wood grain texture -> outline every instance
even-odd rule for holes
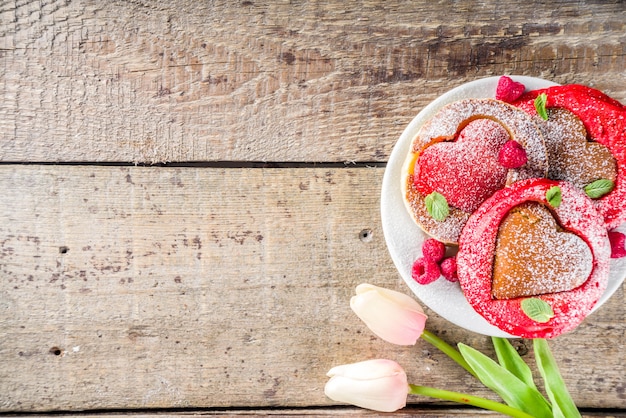
[[[493,397],[453,362],[423,342],[406,349],[379,341],[350,311],[348,302],[356,285],[365,281],[409,293],[389,258],[380,224],[379,199],[383,167],[400,133],[418,111],[440,94],[464,82],[491,75],[519,74],[593,86],[626,103],[626,7],[623,1],[416,1],[163,1],[25,0],[0,2],[0,252],[0,413],[74,413],[87,410],[84,416],[232,416],[241,415],[378,416],[382,414],[337,405],[322,394],[327,370],[335,365],[377,357],[394,359],[404,366],[412,382]],[[626,409],[626,310],[624,286],[577,330],[550,343],[577,404],[583,408],[603,408],[620,417]],[[451,343],[464,342],[492,354],[489,339],[457,328],[429,310],[428,327]],[[412,405],[398,416],[494,416],[425,398],[411,398]],[[277,164],[280,168],[232,168],[256,161],[347,163],[332,165]],[[203,162],[182,167],[129,167],[119,163]],[[529,340],[514,342],[525,356],[531,356]],[[373,169],[350,162],[378,162]]]
[[[332,366],[372,358],[393,358],[405,367],[412,382],[485,396],[492,396],[455,364],[423,342],[411,348],[394,347],[373,337],[347,306],[355,285],[365,281],[407,292],[386,251],[379,218],[379,197],[383,168],[211,169],[140,168],[0,165],[0,190],[4,191],[0,212],[0,411],[24,411],[231,407],[299,407],[334,404],[322,394],[326,371]],[[578,329],[550,344],[579,407],[619,408],[624,406],[625,295],[622,289]],[[493,354],[488,338],[461,330],[429,311],[428,327],[451,343],[462,341]],[[371,230],[370,240],[360,240],[360,231]],[[415,403],[434,403],[431,399],[411,398]],[[521,352],[527,351],[529,341],[519,341]]]
[[[197,2],[193,0],[139,1],[38,0],[0,2],[0,161],[114,161],[137,162],[200,161],[385,161],[403,128],[424,105],[452,87],[480,77],[512,73],[542,77],[562,83],[580,83],[597,87],[618,100],[626,101],[624,73],[626,66],[626,8],[623,1],[595,1],[519,2],[512,0],[476,2],[280,1]]]
[[[391,414],[364,410],[351,407],[343,407],[339,408],[282,409],[263,410],[218,410],[214,411],[206,410],[198,410],[186,412],[168,413],[145,413],[141,412],[129,413],[101,413],[93,414],[89,413],[81,414],[81,417],[90,418],[143,418],[150,417],[165,418],[212,417],[238,417],[243,416],[266,417],[310,417],[314,418],[321,417],[387,417]],[[502,415],[491,412],[469,408],[448,408],[444,409],[419,407],[409,407],[393,413],[393,417],[404,418],[412,417],[427,418],[474,417],[502,417]],[[585,418],[592,417],[617,418],[626,417],[625,413],[589,412],[583,412],[581,417]],[[50,418],[59,414],[31,414],[32,417]]]

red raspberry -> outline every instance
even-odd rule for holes
[[[527,161],[527,155],[525,149],[517,142],[513,140],[508,140],[502,147],[499,152],[498,159],[499,163],[504,167],[510,169],[518,168],[523,166]]]
[[[626,241],[626,237],[623,233],[616,231],[609,231],[608,234],[611,246],[611,258],[621,258],[626,256],[626,250],[625,245]]]
[[[511,103],[518,99],[524,93],[525,87],[522,83],[516,82],[509,77],[505,76],[501,76],[498,81],[495,98],[504,102]]]
[[[422,246],[422,251],[423,257],[430,261],[437,263],[441,261],[444,257],[446,248],[445,249],[445,244],[442,243],[433,238],[428,238],[430,239],[425,240]]]
[[[453,282],[458,282],[457,268],[456,257],[449,257],[441,262],[440,266],[442,274],[448,281]]]
[[[427,259],[423,257],[419,257],[414,263],[412,267],[412,278],[418,283],[424,285],[429,284],[435,281],[440,277],[441,273],[439,266],[437,263]]]

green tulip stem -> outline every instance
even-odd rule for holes
[[[449,391],[428,387],[409,384],[409,394],[425,396],[474,406],[480,408],[497,412],[511,417],[520,418],[533,418],[532,416],[520,410],[511,407],[505,404],[478,397],[456,392]]]
[[[425,340],[434,346],[447,355],[453,360],[475,377],[477,378],[476,374],[465,360],[459,351],[428,330],[424,330],[421,338]]]

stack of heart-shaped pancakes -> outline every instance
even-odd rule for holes
[[[529,338],[551,338],[573,329],[589,314],[607,286],[611,253],[608,231],[626,220],[626,185],[623,179],[626,162],[626,110],[622,105],[597,90],[574,85],[528,92],[508,103],[493,99],[467,99],[454,102],[440,109],[420,130],[413,140],[403,170],[402,188],[406,206],[414,221],[429,235],[445,243],[459,246],[456,260],[460,285],[470,305],[490,323],[513,335]],[[512,168],[502,162],[503,145],[512,140],[525,152],[523,164]],[[431,209],[428,201],[434,194],[446,206],[445,211]],[[537,106],[537,98],[543,94],[545,105],[542,113]]]

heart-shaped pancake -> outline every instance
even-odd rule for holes
[[[538,95],[545,93],[547,97],[546,107],[550,110],[557,108],[564,108],[575,114],[582,121],[590,139],[608,148],[616,162],[616,171],[615,186],[611,192],[593,201],[604,218],[607,229],[614,229],[626,220],[626,167],[626,107],[600,91],[586,86],[571,84],[572,85],[554,86],[546,89],[534,90],[524,94],[515,104],[532,115],[537,115],[534,102]]]
[[[484,202],[469,218],[459,239],[459,250],[456,257],[459,282],[466,298],[475,311],[489,322],[507,333],[524,338],[552,338],[575,328],[591,311],[608,285],[611,247],[603,218],[585,193],[568,182],[536,178],[516,182],[498,191]],[[590,275],[578,286],[576,280],[569,280],[569,285],[557,286],[560,290],[550,293],[499,299],[492,297],[494,267],[498,237],[502,238],[500,227],[506,217],[513,211],[529,203],[549,208],[556,225],[551,223],[548,229],[555,234],[566,232],[580,238],[588,247],[584,252],[590,251],[592,258]],[[540,299],[551,307],[554,314],[547,322],[540,322],[530,317],[523,309],[523,300]],[[560,189],[562,199],[560,205],[550,206],[547,195],[548,191],[557,185]],[[580,262],[581,256],[571,259],[568,254],[548,249],[554,257],[566,257],[557,267]],[[542,267],[532,281],[538,282],[546,272]],[[582,256],[583,264],[588,263],[588,254]],[[567,244],[570,252],[578,245]],[[535,213],[525,214],[534,219]],[[555,287],[554,283],[546,285]],[[522,253],[525,249],[518,248]],[[545,234],[546,228],[541,228]]]
[[[588,279],[593,267],[593,256],[589,247],[580,237],[559,227],[549,209],[537,202],[527,202],[510,210],[500,225],[497,238],[493,270],[492,297],[496,299],[506,299],[569,291],[581,285]]]
[[[497,190],[516,181],[529,178],[543,177],[547,174],[548,162],[546,147],[542,136],[532,117],[523,110],[503,102],[492,99],[465,99],[450,103],[438,110],[431,119],[422,126],[412,140],[410,150],[403,166],[402,189],[405,205],[412,218],[424,232],[442,242],[453,245],[457,244],[462,229],[474,209],[487,197]],[[515,141],[522,147],[527,157],[526,163],[520,167],[508,169],[503,183],[501,167],[493,165],[497,161],[480,147],[466,151],[455,149],[459,153],[434,151],[454,144],[462,132],[478,121],[489,124],[492,146],[487,148],[493,153],[493,143],[500,143],[504,137],[500,128],[505,130],[509,140]],[[425,204],[427,191],[436,191],[443,184],[447,203],[450,207],[449,214],[444,220],[436,220],[430,215]],[[467,137],[461,143],[473,148],[475,144]],[[450,165],[451,173],[445,173],[454,157],[463,162]],[[492,121],[500,126],[494,130],[494,125],[484,121]],[[427,180],[427,172],[436,178]],[[436,154],[444,154],[446,158],[438,158]],[[426,157],[420,162],[423,153]],[[416,181],[416,168],[419,176]]]
[[[498,123],[489,119],[478,119],[469,123],[460,133],[456,141],[447,141],[434,144],[425,149],[419,156],[415,166],[414,177],[414,183],[417,190],[423,195],[427,195],[434,191],[441,193],[446,199],[449,205],[470,213],[476,210],[483,201],[506,184],[508,169],[502,166],[498,161],[498,153],[502,146],[510,139],[506,130]]]
[[[536,122],[544,137],[549,158],[548,178],[555,180],[566,180],[582,189],[587,185],[599,179],[608,179],[615,182],[617,173],[616,162],[610,150],[605,146],[599,143],[587,140],[587,132],[581,120],[571,112],[562,108],[548,109],[548,120],[537,117]]]

